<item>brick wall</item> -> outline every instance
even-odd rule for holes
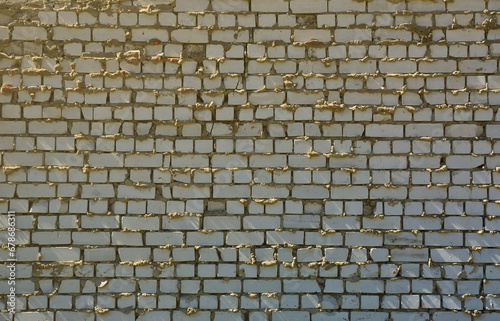
[[[497,21],[498,0],[371,0],[211,0],[51,1],[2,1],[0,13],[0,153],[0,212],[16,211],[16,316],[8,314],[9,264],[0,265],[0,319],[21,321],[110,320],[227,320],[276,321],[293,320],[492,321],[500,319],[500,172],[500,123],[499,28]],[[7,215],[0,215],[3,263],[10,257],[7,245]]]

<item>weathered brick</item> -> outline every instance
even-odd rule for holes
[[[288,12],[288,1],[282,0],[277,0],[270,3],[266,1],[262,0],[251,0],[251,10],[257,12]]]
[[[95,167],[123,167],[124,162],[123,159],[123,155],[115,154],[90,154],[89,157],[89,165]]]
[[[119,187],[118,185],[117,196],[118,198],[141,199],[154,199],[155,195],[155,189],[154,187],[132,186],[120,185]]]
[[[44,28],[40,27],[22,26],[15,26],[13,29],[12,36],[13,40],[34,40],[37,38],[41,40],[43,40],[47,39],[47,32]]]
[[[329,30],[313,29],[309,29],[307,30],[296,30],[294,33],[294,41],[297,42],[304,42],[316,40],[322,42],[328,43],[330,40],[331,35]],[[293,5],[293,0],[292,3]]]
[[[178,30],[173,30],[171,34],[171,38],[173,42],[194,43],[208,43],[209,41],[208,32],[205,30],[198,30],[180,29],[176,29]]]
[[[132,41],[146,41],[154,39],[158,39],[158,40],[166,42],[169,41],[169,34],[167,30],[156,29],[139,28],[135,28],[137,29],[132,29]]]
[[[35,153],[15,152],[4,153],[4,164],[10,166],[43,166],[43,153]]]
[[[91,39],[91,29],[89,28],[83,28],[65,27],[61,27],[55,26],[53,29],[53,34],[52,39],[55,40],[70,40],[72,39],[84,41],[90,41]]]
[[[262,232],[228,232],[226,238],[226,244],[229,245],[262,245],[264,242],[264,233]]]
[[[112,39],[113,39],[117,40],[121,42],[125,41],[125,30],[116,28],[117,29],[111,28],[94,28],[92,32],[92,39],[95,41],[106,41]]]
[[[249,2],[244,0],[235,0],[231,1],[219,0],[212,0],[212,7],[214,11],[221,12],[244,12],[249,11]]]
[[[240,280],[204,280],[203,283],[203,287],[205,292],[208,293],[231,293],[240,292],[242,287],[241,282]]]
[[[500,33],[493,14],[500,9],[500,1],[351,0],[133,0],[128,3],[113,2],[109,8],[30,6],[27,19],[22,2],[15,0],[0,17],[0,36],[5,54],[0,59],[1,80],[0,103],[0,213],[16,210],[16,315],[0,313],[0,319],[13,320],[238,320],[437,320],[498,320],[500,276],[498,266],[500,192],[499,127],[500,79],[497,75]],[[0,214],[0,240],[9,243],[8,216]],[[0,249],[0,259],[9,260],[9,248]],[[0,281],[0,293],[8,294],[9,283]],[[11,271],[3,264],[0,275],[6,279]]]

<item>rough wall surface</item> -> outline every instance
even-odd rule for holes
[[[500,28],[495,11],[500,9],[499,0],[404,0],[176,0],[136,0],[132,1],[19,1],[0,4],[0,76],[1,80],[0,161],[0,212],[14,211],[16,222],[15,316],[8,313],[10,298],[8,228],[7,214],[0,216],[2,242],[0,274],[0,319],[21,321],[70,320],[253,320],[493,321],[500,319],[500,225],[500,143],[500,77],[498,73]]]

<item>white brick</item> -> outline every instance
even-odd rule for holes
[[[458,125],[454,125],[446,126],[445,131],[445,135],[451,137],[477,137],[482,135],[483,131],[483,127],[478,125],[468,124],[462,124]]]
[[[350,293],[380,293],[384,292],[384,281],[382,280],[360,280],[356,281],[346,281],[346,290]]]
[[[451,169],[464,169],[475,168],[479,166],[484,165],[484,157],[473,156],[469,155],[451,155],[446,157],[446,165]]]
[[[136,285],[136,281],[132,280],[122,279],[111,279],[105,283],[100,285],[98,289],[99,292],[104,293],[124,293],[131,292],[135,291]]]
[[[321,292],[321,291],[318,284],[316,280],[305,280],[297,279],[295,280],[284,280],[283,283],[284,292],[293,293],[316,293]]]
[[[17,195],[23,198],[27,197],[28,198],[55,198],[55,189],[56,189],[54,185],[42,184],[18,184],[17,187]]]
[[[250,103],[258,105],[277,104],[282,104],[285,100],[285,93],[275,92],[264,92],[262,93],[252,93],[249,95],[249,99]]]
[[[401,125],[370,124],[366,126],[366,135],[369,137],[403,137],[403,126]]]
[[[403,156],[372,156],[369,160],[369,164],[370,168],[377,169],[405,169],[407,166],[407,158]]]
[[[174,186],[172,190],[172,196],[175,198],[200,199],[198,198],[209,198],[210,196],[210,189],[209,187],[187,186]],[[154,189],[153,192],[151,193],[154,193]]]
[[[405,187],[393,187],[391,188],[383,186],[377,186],[377,187],[370,189],[370,199],[406,199],[407,197],[407,188]]]
[[[371,60],[364,61],[356,60],[352,60],[348,61],[341,61],[339,64],[339,69],[340,73],[352,74],[353,73],[375,73],[377,69],[376,62],[377,61]],[[355,93],[358,94],[362,94],[360,93]]]
[[[12,320],[19,321],[53,321],[54,319],[54,313],[52,312],[19,312],[15,314],[15,318]]]
[[[86,41],[90,41],[91,39],[91,29],[89,28],[83,28],[65,27],[61,27],[55,26],[53,29],[53,35],[52,39],[55,40],[68,40],[72,39]]]
[[[388,62],[381,61],[379,64],[380,72],[385,73],[397,74],[398,73],[413,73],[417,71],[417,66],[415,62],[409,61],[398,61]]]
[[[230,1],[220,0],[212,0],[212,7],[214,11],[221,12],[244,12],[249,11],[249,2],[244,0],[234,0]]]
[[[458,29],[454,30],[447,30],[446,33],[446,37],[447,41],[462,42],[469,42],[467,41],[474,42],[483,41],[485,38],[485,34],[483,30],[469,29]]]
[[[396,262],[427,262],[428,258],[428,250],[426,249],[413,249],[410,248],[406,249],[395,249],[391,250],[391,261]]]
[[[441,11],[445,11],[445,6],[446,4],[442,2],[430,2],[426,0],[413,0],[408,2],[408,9],[409,11],[418,12],[424,12]]]
[[[94,320],[94,313],[84,312],[63,311],[57,311],[56,314],[56,320],[70,320],[75,319],[83,321],[90,321]]]
[[[316,186],[305,185],[301,186],[294,186],[292,190],[292,197],[296,198],[311,199],[325,199],[329,197],[329,193],[328,189],[322,186]]]
[[[240,219],[239,217],[217,216],[209,216],[204,218],[204,223],[203,225],[205,229],[212,230],[236,230],[240,229],[241,225]]]
[[[220,232],[211,233],[193,232],[187,232],[186,235],[186,243],[187,245],[191,245],[218,246],[222,246],[224,243],[224,234]]]
[[[322,42],[326,43],[330,42],[330,39],[331,35],[329,30],[315,29],[310,29],[306,30],[295,30],[294,33],[294,41],[297,42],[304,42],[316,40]],[[317,1],[319,0],[315,0],[313,1]],[[292,3],[293,5],[293,0]]]
[[[203,288],[206,293],[233,293],[240,292],[241,290],[241,281],[239,280],[204,280],[203,283]]]
[[[226,244],[231,245],[262,245],[264,242],[264,236],[263,232],[228,232],[226,238]]]
[[[127,155],[125,158],[125,167],[161,167],[163,164],[163,155],[159,154],[154,154],[146,155],[142,154],[144,155]]]
[[[350,104],[355,105],[359,104],[364,105],[376,105],[381,104],[381,95],[377,93],[365,93],[357,92],[359,93],[350,92],[345,94],[345,96],[344,100],[346,104]]]
[[[72,153],[45,153],[45,165],[56,166],[83,166],[84,159],[83,155],[76,154]]]
[[[477,2],[471,3],[467,1],[463,0],[457,0],[448,5],[447,8],[450,11],[483,11],[485,8],[485,3],[483,2]]]
[[[13,40],[34,40],[37,38],[41,40],[43,40],[47,39],[47,31],[43,28],[39,27],[23,26],[15,26],[13,29],[12,36]]]
[[[251,0],[251,10],[257,12],[274,12],[272,13],[281,12],[288,12],[288,1],[284,0],[278,0],[274,1],[271,3],[267,1],[263,0]]]
[[[178,12],[187,11],[193,11],[194,8],[198,11],[203,11],[207,9],[209,4],[209,0],[186,0],[178,3],[177,2],[174,8],[174,11]]]
[[[172,157],[172,167],[187,168],[197,168],[208,167],[209,163],[209,160],[207,156],[201,155],[196,155],[192,154],[194,155],[184,155],[180,156],[174,155]]]
[[[254,40],[259,42],[262,41],[275,41],[280,40],[286,42],[290,42],[291,35],[291,31],[289,30],[277,29],[273,30],[269,29],[256,29],[254,32]]]
[[[114,198],[115,196],[115,191],[113,185],[109,184],[97,184],[93,185],[82,185],[82,198]]]
[[[500,263],[500,260],[498,256],[498,250],[494,249],[483,249],[480,251],[472,251],[472,261],[475,263]]]
[[[210,311],[199,311],[194,314],[188,315],[183,311],[174,311],[173,314],[173,321],[200,321],[205,320],[210,317]]]
[[[181,232],[148,232],[150,233],[146,233],[146,245],[160,245],[160,246],[169,244],[172,245],[182,245],[183,243],[183,233]]]
[[[154,199],[155,197],[155,188],[153,187],[131,186],[122,185],[118,186],[117,195],[118,198],[141,199]]]
[[[158,230],[159,228],[159,218],[157,217],[123,217],[122,220],[122,227],[130,229],[145,230]]]
[[[443,136],[444,132],[442,124],[410,124],[405,126],[405,136],[408,137],[439,137]]]
[[[106,41],[112,39],[113,39],[117,40],[121,42],[125,41],[125,32],[123,29],[103,28],[94,28],[92,32],[92,39],[95,41]]]
[[[139,41],[137,42],[147,41],[153,39],[157,39],[163,42],[165,42],[169,41],[169,35],[167,30],[157,29],[139,28],[135,28],[137,29],[132,29],[132,41]]]
[[[252,197],[257,198],[285,198],[289,196],[290,192],[287,187],[283,186],[271,186],[259,185],[255,185],[253,186],[252,187]]]
[[[305,245],[342,245],[342,235],[339,233],[334,233],[322,234],[318,232],[306,232],[305,235]]]
[[[4,164],[10,166],[43,166],[43,153],[36,153],[14,152],[9,152],[4,154]]]
[[[368,198],[368,189],[364,186],[359,186],[343,187],[339,186],[337,187],[332,187],[331,190],[331,198],[334,199],[363,199]]]
[[[370,29],[337,29],[334,33],[334,38],[336,42],[362,41],[367,41],[372,40],[372,30]]]
[[[329,3],[329,11],[332,12],[345,12],[349,11],[362,12],[366,10],[366,5],[365,3],[353,0],[347,0],[349,1],[341,0],[330,0]]]
[[[208,33],[206,30],[199,30],[181,29],[177,29],[172,31],[171,36],[172,41],[176,42],[189,43],[207,43],[209,42]]]
[[[28,127],[29,125],[29,132],[32,134],[64,134],[66,133],[68,129],[67,124],[65,121],[53,121],[49,123],[50,122],[40,121],[30,121]]]
[[[62,261],[66,262],[75,261],[80,261],[80,248],[64,247],[58,247],[56,248],[41,248],[41,261],[57,261],[61,262]]]
[[[419,66],[419,71],[423,73],[450,73],[456,70],[457,70],[457,64],[456,62],[451,60],[447,61],[438,60],[440,61],[430,62],[420,62],[418,68]]]
[[[200,227],[200,218],[193,216],[181,216],[179,217],[164,217],[162,220],[162,228],[169,230],[198,230]]]
[[[323,0],[307,0],[303,1],[299,0],[294,0],[290,1],[290,8],[293,14],[294,13],[318,13],[327,12],[327,1]]]
[[[394,2],[386,0],[375,0],[368,3],[368,11],[372,11],[377,12],[377,11],[386,12],[391,12],[401,11],[406,9],[406,3],[404,2]]]
[[[469,259],[469,254],[470,256],[469,250],[465,249],[431,249],[431,257],[432,261],[437,262],[467,262]]]
[[[236,168],[247,167],[247,157],[238,155],[213,155],[211,161],[211,163],[212,167],[217,168]]]
[[[214,185],[213,190],[213,197],[216,198],[246,198],[250,197],[251,191],[251,190],[250,186],[242,185]]]
[[[304,232],[296,231],[297,232],[280,231],[282,232],[273,231],[269,231],[267,232],[266,233],[266,243],[269,244],[282,244],[286,243],[291,244],[303,244],[304,240]]]
[[[123,155],[115,154],[90,154],[89,157],[89,165],[93,167],[123,167]]]
[[[273,229],[280,228],[281,224],[280,219],[280,217],[276,216],[249,216],[243,218],[243,228],[246,230],[252,230]]]
[[[16,210],[17,244],[17,314],[0,314],[6,320],[210,320],[389,320],[497,320],[500,301],[493,296],[500,291],[499,253],[500,206],[499,169],[500,105],[498,66],[500,32],[488,11],[500,11],[500,0],[478,1],[380,0],[133,0],[128,4],[147,9],[136,11],[114,2],[112,13],[46,7],[33,15],[34,23],[24,23],[14,2],[11,14],[0,14],[0,39],[4,40],[6,56],[1,57],[0,132],[0,198],[0,213]],[[71,262],[55,269],[35,262]],[[59,60],[51,57],[53,48],[63,51]],[[475,317],[460,310],[486,312]],[[8,259],[7,248],[0,250],[0,258]],[[0,285],[2,293],[9,293],[5,280]],[[6,215],[0,215],[0,225],[7,226]],[[94,305],[110,311],[95,313]],[[0,239],[7,241],[7,231],[1,232]],[[0,275],[9,275],[5,265]],[[144,296],[126,295],[140,291]]]

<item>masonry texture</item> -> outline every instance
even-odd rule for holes
[[[0,320],[33,321],[181,321],[185,320],[250,321],[362,321],[500,321],[500,179],[500,78],[499,74],[500,28],[497,22],[500,0],[286,0],[219,0],[39,1],[0,2],[0,165],[0,231],[2,263],[10,257],[7,245],[7,211],[16,211],[16,316],[8,314],[8,263],[0,264]]]

